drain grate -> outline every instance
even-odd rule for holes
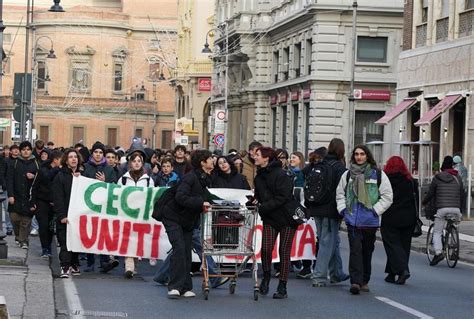
[[[57,311],[58,316],[59,315],[74,316],[80,316],[101,317],[107,317],[124,318],[129,316],[126,312],[117,312],[97,311],[77,310],[71,311],[71,312],[64,310],[62,311]]]

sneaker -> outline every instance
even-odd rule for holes
[[[33,236],[38,236],[39,234],[38,230],[37,229],[33,229],[30,231],[30,235]]]
[[[312,273],[310,268],[304,268],[299,272],[297,273],[296,277],[302,279],[307,279],[311,277]]]
[[[346,280],[350,279],[350,275],[346,274],[343,275],[343,276],[339,278],[335,277],[331,277],[330,282],[332,284],[334,284],[346,281]]]
[[[157,262],[157,260],[155,259],[150,259],[149,262],[150,266],[156,266]]]
[[[127,270],[126,272],[125,270],[124,277],[128,279],[132,279],[134,275],[133,271],[129,270]]]
[[[70,267],[64,266],[66,267],[61,267],[61,271],[60,278],[69,278],[70,274]]]
[[[72,265],[70,269],[70,273],[74,276],[79,276],[81,273],[79,267],[76,265]]]
[[[177,289],[173,289],[169,291],[168,292],[167,297],[170,299],[178,299],[180,297],[180,293]]]
[[[212,288],[217,288],[223,285],[229,281],[229,277],[221,277],[223,278],[218,278],[220,279],[216,281],[214,285],[212,285]]]
[[[119,261],[115,259],[114,259],[102,265],[101,273],[106,273],[110,271],[118,266],[119,266]]]
[[[45,259],[49,259],[50,255],[49,256],[47,248],[44,248],[42,249],[41,258]]]
[[[21,243],[20,246],[21,249],[26,249],[24,250],[28,249],[28,244],[26,243]]]
[[[313,282],[312,285],[312,287],[325,287],[328,285],[324,282]]]
[[[187,291],[181,295],[182,297],[187,298],[191,298],[196,297],[196,294],[194,292],[190,291]]]
[[[360,285],[356,284],[352,284],[349,291],[350,291],[350,293],[355,295],[360,293]]]
[[[394,285],[395,281],[396,283],[395,276],[394,274],[389,274],[385,277],[384,281],[385,279],[385,282],[389,283],[393,283]]]
[[[444,255],[442,252],[441,254],[435,255],[433,259],[430,263],[430,266],[434,266],[436,265],[444,259]]]
[[[368,284],[364,284],[360,287],[360,291],[365,292],[370,292],[370,290]]]
[[[19,241],[15,239],[15,243],[19,248],[21,246]]]

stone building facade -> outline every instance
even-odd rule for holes
[[[49,0],[35,1],[31,37],[28,70],[33,70],[33,127],[36,131],[37,138],[54,141],[56,145],[68,146],[80,141],[90,146],[98,139],[111,146],[129,146],[133,137],[141,137],[149,146],[170,148],[174,126],[174,93],[169,80],[176,67],[176,46],[177,8],[176,1],[170,0],[149,1],[143,0],[106,0],[60,1],[66,12],[54,13],[46,11],[53,3]],[[14,0],[4,0],[5,39],[4,48],[9,58],[4,64],[5,73],[2,79],[0,117],[11,119],[14,103],[12,97],[15,73],[24,73],[26,1]],[[8,128],[0,134],[0,143],[9,144],[21,138]],[[47,57],[52,44],[57,58],[52,60]]]
[[[307,154],[316,147],[326,146],[333,137],[339,137],[347,142],[349,138],[349,100],[352,54],[352,4],[345,1],[279,0],[267,1],[241,1],[221,0],[216,2],[216,22],[224,31],[215,41],[222,53],[214,56],[213,94],[211,100],[213,109],[227,109],[226,148],[246,148],[249,142],[255,139],[269,145]],[[357,59],[355,63],[355,87],[358,99],[355,104],[355,127],[353,133],[355,144],[389,138],[382,128],[372,123],[396,103],[396,71],[402,36],[403,18],[403,1],[366,1],[358,1],[357,32]]]
[[[419,146],[413,146],[411,152],[405,155],[411,164],[411,169],[416,173],[424,168],[426,177],[431,177],[431,171],[435,171],[446,155],[461,154],[464,158],[465,164],[474,164],[474,154],[471,146],[474,140],[474,115],[472,111],[474,102],[471,96],[474,88],[474,1],[468,0],[407,0],[405,5],[404,20],[404,45],[398,61],[399,69],[397,81],[397,99],[399,103],[382,122],[397,140],[410,142],[423,141],[432,141],[431,150],[422,151]],[[399,145],[392,142],[390,152],[399,153]]]

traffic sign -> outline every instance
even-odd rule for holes
[[[224,145],[225,138],[224,135],[219,133],[220,134],[215,134],[214,139],[214,144],[219,147],[223,147]]]
[[[21,107],[23,106],[16,106],[13,112],[13,117],[15,120],[16,121],[20,122],[21,120]],[[30,117],[31,113],[30,109],[26,106],[25,107],[25,120],[28,120]]]

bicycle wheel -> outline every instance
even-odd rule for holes
[[[458,231],[456,227],[452,225],[450,225],[447,230],[446,235],[446,259],[447,263],[450,268],[454,268],[456,266],[459,256],[459,235]]]
[[[435,255],[435,252],[433,246],[433,238],[434,224],[432,223],[429,228],[426,239],[426,251],[429,262],[431,262],[433,259]]]

